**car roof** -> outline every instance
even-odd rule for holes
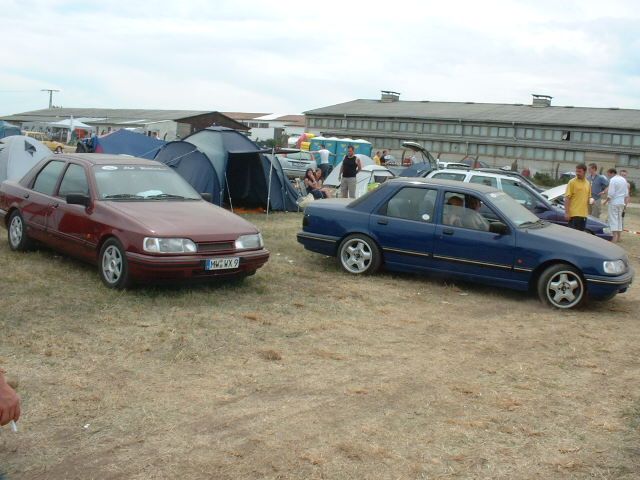
[[[407,185],[412,185],[421,184],[439,186],[475,191],[484,193],[501,192],[496,188],[480,184],[470,183],[451,180],[416,177],[407,177],[403,178],[399,177],[387,180],[384,184],[392,184],[403,183]]]
[[[71,153],[69,154],[58,154],[53,157],[56,159],[72,160],[91,165],[157,165],[160,163],[153,160],[149,160],[131,156],[110,154],[88,153]]]

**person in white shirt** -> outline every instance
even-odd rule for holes
[[[609,180],[609,185],[606,192],[607,197],[604,202],[608,204],[608,217],[609,225],[611,229],[613,237],[612,242],[616,243],[621,240],[622,224],[622,215],[629,192],[628,184],[625,178],[619,175],[615,168],[610,168],[607,173]]]
[[[324,178],[328,176],[331,170],[329,160],[330,156],[337,156],[326,149],[325,145],[321,144],[319,150],[312,152],[311,151],[312,157],[315,161],[315,154],[319,154],[320,160],[318,166],[321,170]]]

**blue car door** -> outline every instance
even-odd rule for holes
[[[370,232],[382,249],[385,265],[391,269],[411,270],[418,271],[431,268],[433,250],[434,234],[436,228],[434,214],[438,190],[434,188],[426,188],[422,186],[407,186],[398,190],[373,213],[370,218]]]
[[[435,229],[435,238],[433,256],[433,263],[437,269],[456,276],[498,285],[509,283],[513,278],[513,267],[515,256],[515,234],[511,230],[504,234],[493,233],[489,231],[490,221],[500,217],[497,213],[484,203],[479,195],[471,194],[453,189],[447,189],[439,201],[438,222]]]

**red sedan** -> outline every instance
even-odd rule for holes
[[[112,288],[124,288],[135,282],[175,279],[225,277],[242,278],[253,274],[268,261],[269,253],[264,247],[261,234],[255,226],[236,215],[207,202],[181,177],[170,168],[158,162],[130,157],[93,154],[60,154],[41,161],[18,182],[6,181],[0,185],[0,218],[7,229],[10,248],[14,250],[27,250],[35,240],[59,251],[98,265],[100,276],[105,285]]]

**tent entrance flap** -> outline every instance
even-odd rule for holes
[[[225,204],[231,204],[235,207],[252,208],[267,208],[268,187],[261,159],[258,153],[253,152],[251,153],[229,153],[226,175]]]

